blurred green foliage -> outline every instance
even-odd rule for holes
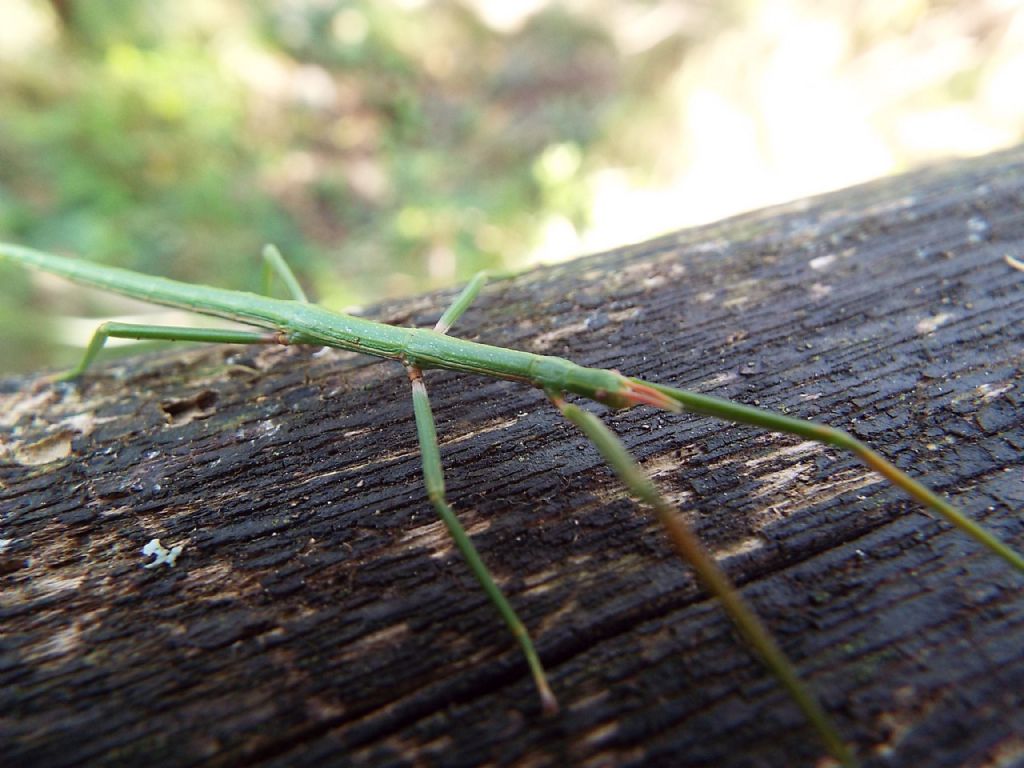
[[[564,257],[875,177],[941,156],[987,152],[1024,137],[1024,101],[1019,98],[1024,62],[1024,10],[1007,4],[952,0],[881,3],[754,0],[713,3],[660,0],[288,0],[4,0],[0,4],[0,239],[195,282],[250,289],[258,287],[260,247],[276,242],[315,298],[337,308],[457,282],[483,268],[518,269],[525,259]],[[0,281],[0,366],[9,372],[70,363],[92,324],[59,319],[137,311],[51,279],[4,267]]]
[[[407,10],[391,3],[345,2],[224,3],[216,12],[196,2],[67,1],[35,4],[38,13],[51,15],[55,34],[30,56],[5,61],[0,73],[0,239],[182,279],[255,289],[261,244],[276,242],[317,296],[337,305],[459,280],[482,268],[509,267],[533,245],[538,227],[553,210],[581,225],[587,212],[587,189],[579,174],[588,152],[609,131],[609,121],[628,100],[614,47],[599,27],[552,7],[514,34],[498,33],[457,2]],[[8,370],[50,365],[53,355],[44,343],[46,319],[26,317],[30,280],[20,274],[6,284],[0,323],[31,329],[32,336],[3,334],[3,365]]]

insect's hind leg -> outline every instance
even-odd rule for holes
[[[304,303],[310,303],[306,295],[294,274],[277,247],[272,244],[268,244],[263,248],[262,255],[264,264],[262,274],[263,294],[271,296],[271,280],[275,272],[285,285],[294,300]]]
[[[506,623],[522,649],[540,697],[544,712],[551,715],[558,710],[557,701],[550,688],[541,662],[527,630],[497,584],[445,497],[443,471],[437,439],[436,428],[427,392],[420,370],[412,365],[407,367],[412,386],[413,402],[425,484],[429,498],[477,580]]]
[[[281,333],[273,331],[252,331],[228,329],[197,328],[104,322],[97,328],[79,364],[72,370],[58,377],[62,380],[75,379],[85,372],[109,338],[124,338],[140,340],[185,341],[219,343],[258,344],[269,344],[288,343]]]

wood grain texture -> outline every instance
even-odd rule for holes
[[[7,766],[632,765],[711,766],[813,766],[823,759],[817,737],[670,551],[652,518],[631,503],[581,436],[528,387],[428,371],[451,501],[537,641],[564,712],[544,720],[518,649],[449,543],[423,492],[406,379],[398,366],[342,353],[213,346],[99,366],[80,387],[19,378],[0,382],[0,741]],[[1024,277],[1002,258],[1024,254],[1024,149],[940,167],[721,222],[490,285],[453,331],[464,337],[561,356],[846,427],[1022,548],[1024,544]],[[738,582],[869,766],[1004,766],[1024,759],[1024,580],[842,455],[809,443],[704,419],[634,409],[605,416]],[[407,325],[432,323],[450,297],[435,295],[377,308],[374,317]],[[174,568],[143,569],[142,546],[153,537],[186,547]]]

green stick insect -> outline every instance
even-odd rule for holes
[[[845,431],[719,398],[627,377],[616,371],[583,367],[561,358],[518,351],[454,338],[446,334],[484,286],[482,274],[470,282],[432,330],[391,326],[336,312],[309,303],[294,275],[273,246],[264,250],[264,281],[267,286],[275,272],[294,298],[283,300],[250,293],[199,286],[57,256],[15,245],[0,244],[0,259],[59,275],[73,281],[151,302],[236,321],[265,330],[236,330],[165,327],[107,322],[98,327],[79,365],[63,378],[75,379],[83,374],[109,337],[246,344],[303,344],[334,347],[402,362],[409,376],[427,494],[475,576],[521,646],[545,713],[556,713],[558,705],[528,631],[492,577],[446,499],[436,429],[422,373],[426,369],[441,368],[526,383],[542,389],[556,408],[589,438],[631,493],[654,511],[678,554],[693,567],[706,589],[719,599],[736,627],[813,725],[830,754],[846,767],[858,765],[855,756],[763,624],[674,509],[662,497],[615,435],[593,414],[565,401],[566,394],[578,395],[617,409],[643,405],[677,413],[686,411],[791,434],[849,451],[868,466],[1024,574],[1024,557],[943,499]]]

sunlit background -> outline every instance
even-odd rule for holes
[[[1024,3],[1007,0],[737,0],[730,2],[663,0],[466,0],[456,1],[234,0],[3,0],[0,4],[0,239],[193,281],[256,289],[262,243],[277,242],[316,297],[337,309],[456,282],[483,268],[517,269],[634,242],[689,225],[898,172],[933,159],[983,153],[1020,142],[1024,134]],[[107,304],[57,280],[4,267],[0,273],[0,365],[5,372],[68,364],[100,315],[135,313],[135,305]]]

